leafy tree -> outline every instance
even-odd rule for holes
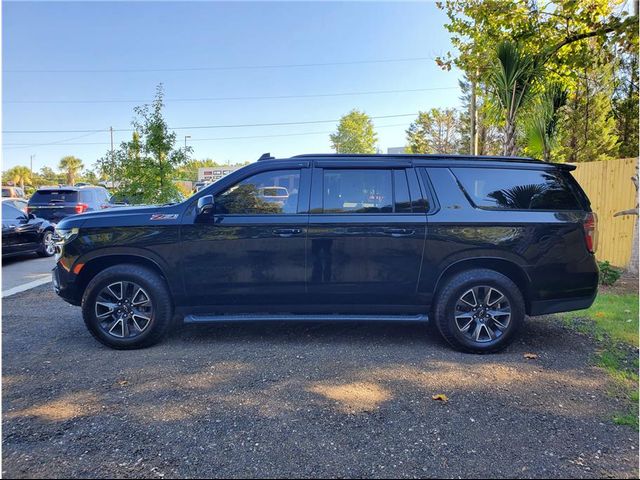
[[[417,120],[412,123],[407,131],[406,130],[408,145],[406,150],[410,153],[437,153],[448,154],[459,153],[463,148],[460,142],[461,139],[459,115],[455,109],[438,109],[434,108],[426,112],[419,112]]]
[[[539,95],[527,120],[525,126],[528,154],[545,160],[550,162],[551,156],[551,151],[555,145],[558,121],[560,110],[566,103],[567,99],[567,92],[563,87],[556,83],[549,86],[545,92]]]
[[[586,69],[581,85],[569,94],[567,104],[560,113],[558,131],[558,144],[552,153],[553,157],[558,161],[579,162],[602,160],[615,157],[618,151],[615,119],[612,114],[612,86],[610,74],[602,70],[597,72]]]
[[[502,42],[498,47],[496,53],[497,61],[489,78],[489,82],[492,92],[500,109],[502,122],[504,126],[503,149],[503,155],[514,156],[516,152],[516,122],[521,110],[526,107],[531,97],[532,88],[539,75],[538,59],[534,56],[523,54],[516,44],[509,42]]]
[[[639,135],[639,127],[638,105],[640,100],[638,92],[639,85],[638,72],[638,56],[636,43],[634,51],[622,52],[618,60],[618,66],[616,74],[616,86],[613,98],[613,113],[616,120],[616,128],[619,139],[619,156],[624,157],[631,157],[638,156]]]
[[[330,139],[332,146],[337,153],[354,153],[371,154],[376,152],[375,146],[377,139],[373,124],[369,116],[355,109],[340,119],[336,133],[330,135]]]
[[[3,173],[2,178],[3,183],[7,182],[11,182],[14,184],[19,184],[24,191],[25,184],[32,184],[31,170],[25,166],[15,166]]]
[[[170,131],[162,113],[164,105],[162,83],[156,88],[156,95],[152,104],[135,107],[134,111],[137,116],[132,123],[134,130],[131,141],[121,143],[120,148],[113,153],[109,152],[98,162],[99,171],[115,178],[118,195],[142,203],[164,203],[172,201],[178,197],[178,188],[174,182],[176,171],[186,160],[191,147],[176,148],[176,133]]]
[[[475,97],[483,98],[482,85],[486,83],[491,71],[491,51],[503,41],[515,41],[524,56],[535,58],[543,68],[542,84],[557,82],[567,89],[570,97],[580,90],[581,73],[585,67],[612,71],[620,63],[613,60],[617,51],[630,62],[638,57],[629,57],[628,53],[637,54],[638,42],[638,21],[637,8],[632,16],[616,3],[608,0],[591,0],[578,2],[574,0],[554,0],[544,3],[527,0],[447,0],[436,4],[447,14],[449,21],[445,27],[451,32],[451,41],[457,52],[453,55],[449,53],[435,61],[443,68],[450,69],[453,63],[465,72],[470,84],[470,114],[467,120],[471,126],[477,120],[478,128],[469,128],[470,144],[474,143],[476,130],[479,134],[483,120],[475,115]],[[627,132],[620,135],[625,145],[638,145],[633,137],[638,130],[634,126],[638,116],[637,100],[628,100],[637,89],[629,88],[633,81],[620,90],[620,110],[615,113],[618,120],[618,131]],[[629,69],[628,78],[638,68]],[[583,88],[580,94],[591,94],[592,89],[587,92]],[[628,151],[635,151],[632,146]]]
[[[58,168],[66,174],[66,180],[68,185],[74,185],[76,177],[79,171],[84,168],[82,160],[74,156],[65,156],[60,160]]]

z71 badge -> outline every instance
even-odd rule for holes
[[[152,214],[150,218],[150,220],[172,220],[177,218],[179,214]]]

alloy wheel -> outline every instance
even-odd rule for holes
[[[153,316],[153,305],[147,292],[135,282],[127,281],[119,281],[108,285],[102,289],[96,297],[95,306],[95,313],[101,329],[109,335],[121,339],[133,338],[144,332],[151,323]]]
[[[455,322],[458,329],[464,336],[476,343],[485,343],[494,341],[501,337],[509,326],[511,318],[511,306],[506,296],[499,290],[494,287],[484,285],[474,287],[464,292],[459,298],[455,306]]]
[[[55,243],[52,232],[45,232],[45,233],[43,237],[43,246],[46,254],[52,256],[55,252]]]

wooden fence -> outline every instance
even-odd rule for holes
[[[613,217],[616,212],[633,208],[637,204],[636,191],[631,178],[636,173],[637,157],[627,159],[616,159],[576,164],[577,168],[572,174],[580,184],[590,199],[592,207],[598,217],[599,246],[596,255],[599,260],[603,261],[607,260],[613,265],[623,267],[627,265],[631,255],[636,216],[625,216]]]

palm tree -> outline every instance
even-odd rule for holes
[[[539,100],[534,106],[530,116],[527,120],[525,128],[527,144],[529,150],[533,156],[541,157],[546,161],[550,161],[551,151],[555,142],[556,132],[559,110],[566,104],[567,96],[567,90],[557,83],[550,85],[544,93],[540,96]]]
[[[24,192],[24,183],[31,184],[32,180],[31,177],[31,172],[29,168],[25,166],[15,166],[7,171],[3,176],[3,180],[10,181],[15,184],[19,184]]]
[[[74,185],[76,176],[79,171],[84,168],[82,160],[73,156],[65,156],[60,160],[59,165],[59,169],[65,173],[67,177],[67,183],[70,185]]]
[[[516,44],[506,41],[499,44],[496,52],[497,60],[489,79],[489,83],[492,93],[498,104],[504,125],[503,153],[507,156],[513,156],[516,151],[516,123],[520,110],[527,104],[531,97],[531,88],[539,74],[539,58],[532,55],[527,56],[520,51]]]

